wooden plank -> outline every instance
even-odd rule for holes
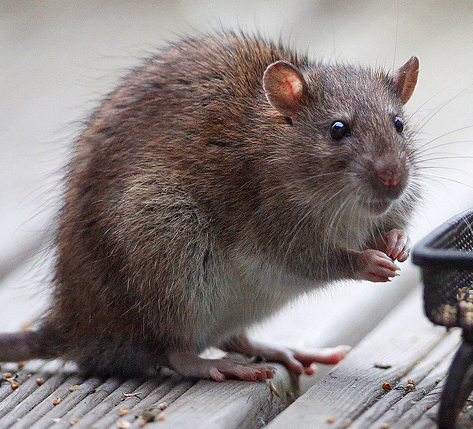
[[[275,377],[271,382],[276,389],[271,390],[269,383],[252,383],[237,381],[229,381],[222,383],[204,380],[198,382],[173,402],[169,406],[164,412],[165,420],[151,423],[145,427],[150,428],[156,427],[162,429],[173,428],[188,429],[203,428],[210,429],[255,428],[263,426],[294,399],[293,392],[287,389],[287,385],[295,386],[289,378],[288,372],[279,367]],[[136,415],[142,416],[144,410],[143,403],[122,420],[131,423],[131,428],[139,428],[140,422]],[[278,391],[279,397],[273,392]],[[116,428],[116,424],[109,427]]]
[[[3,366],[2,370],[15,374],[15,380],[21,384],[19,388],[13,391],[8,383],[2,383],[0,390],[0,395],[1,401],[0,405],[1,427],[11,424],[22,417],[33,409],[67,380],[71,378],[71,373],[67,371],[60,371],[52,372],[46,368],[51,368],[51,365],[45,365],[43,361],[38,371],[34,371],[37,362],[31,362],[23,369],[19,371],[15,370],[13,365],[7,365]],[[44,381],[43,386],[38,386],[36,379],[41,377]]]
[[[188,380],[182,380],[182,378],[177,376],[173,376],[163,380],[148,380],[137,386],[131,383],[134,379],[126,381],[115,391],[102,401],[98,403],[92,401],[86,404],[85,413],[81,413],[82,410],[78,407],[70,410],[61,423],[54,426],[56,429],[69,427],[68,424],[71,420],[77,418],[78,422],[75,428],[82,429],[86,429],[91,427],[102,428],[112,427],[116,428],[116,421],[123,419],[120,415],[120,410],[128,410],[129,416],[133,419],[138,418],[141,412],[154,404],[163,402],[172,403],[194,385],[196,381]]]
[[[344,428],[349,421],[355,422],[358,416],[362,415],[387,394],[383,387],[384,382],[396,387],[405,376],[436,347],[439,342],[447,336],[445,329],[433,326],[424,316],[421,306],[421,296],[419,290],[410,295],[384,320],[382,324],[371,333],[338,365],[324,378],[317,383],[305,394],[296,401],[269,425],[269,429],[287,428],[295,425],[302,429],[306,427],[329,428]],[[382,370],[376,367],[377,363],[387,367]],[[452,336],[459,335],[456,331]],[[329,422],[333,417],[335,422]],[[454,338],[452,342],[459,341]]]
[[[358,416],[350,429],[364,429],[370,427],[374,428],[389,425],[390,429],[410,428],[427,418],[430,424],[436,423],[425,414],[439,401],[444,381],[453,356],[459,345],[459,338],[458,331],[441,339],[435,348],[401,378],[396,385],[365,412]]]
[[[234,381],[222,382],[184,380],[176,375],[166,375],[160,379],[150,380],[130,379],[122,382],[117,379],[102,381],[96,378],[83,379],[74,372],[62,371],[58,368],[59,361],[48,364],[57,367],[50,371],[45,370],[46,365],[31,373],[32,367],[26,366],[18,378],[21,387],[13,391],[9,385],[2,386],[0,393],[4,393],[4,399],[0,405],[0,429],[52,428],[57,429],[70,428],[73,421],[75,428],[117,428],[117,422],[129,423],[131,428],[140,428],[142,415],[150,409],[156,409],[156,404],[166,402],[170,405],[165,412],[166,420],[158,427],[203,428],[259,427],[264,425],[294,399],[297,387],[295,380],[291,379],[285,369],[279,366],[275,377],[271,382],[275,388],[271,389],[269,383],[251,383]],[[35,382],[38,376],[46,381],[40,386]],[[129,410],[126,416],[119,416],[122,408]],[[4,367],[15,373],[15,365],[8,365]],[[62,399],[57,406],[52,402],[57,398]],[[78,390],[70,391],[72,385],[78,385]],[[280,396],[275,395],[276,390]]]

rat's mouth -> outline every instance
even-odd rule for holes
[[[393,200],[383,199],[371,199],[363,202],[363,205],[366,210],[371,214],[376,215],[381,215],[387,212],[391,205],[392,201]]]

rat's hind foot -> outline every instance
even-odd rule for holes
[[[273,378],[275,368],[267,364],[253,364],[237,363],[228,358],[216,359],[205,359],[192,352],[175,352],[168,355],[168,360],[171,368],[180,374],[187,377],[204,378],[209,378],[218,381],[223,381],[228,378],[246,381],[266,381],[266,379]]]
[[[342,360],[351,348],[344,345],[333,348],[326,348],[316,349],[309,351],[302,351],[291,348],[287,348],[283,346],[260,343],[249,339],[245,334],[240,334],[232,337],[220,346],[222,349],[229,352],[235,352],[240,353],[248,357],[260,357],[267,361],[278,362],[286,366],[288,370],[293,372],[298,375],[304,373],[311,376],[314,372],[312,364],[316,363],[329,364],[335,364]]]

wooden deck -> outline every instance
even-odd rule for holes
[[[314,56],[389,67],[398,66],[415,53],[421,60],[419,84],[407,109],[422,128],[419,138],[432,152],[423,154],[427,163],[426,199],[411,229],[414,242],[450,216],[473,205],[472,187],[473,125],[472,81],[473,57],[473,11],[469,2],[437,2],[433,5],[422,0],[336,2],[327,0],[295,0],[291,2],[216,2],[212,0],[168,2],[94,1],[86,2],[29,0],[27,6],[22,2],[0,2],[0,243],[0,331],[14,331],[33,318],[48,304],[48,288],[39,287],[48,273],[49,258],[37,257],[45,246],[42,237],[55,211],[58,174],[54,174],[67,159],[67,148],[78,128],[73,124],[85,117],[95,99],[112,88],[123,69],[137,64],[138,58],[175,34],[218,26],[239,27],[286,39]],[[314,376],[301,378],[299,388],[280,365],[271,385],[267,383],[217,382],[184,380],[168,372],[156,380],[80,379],[73,365],[59,362],[28,362],[21,370],[16,364],[2,364],[0,374],[11,373],[14,378],[0,384],[0,428],[139,428],[257,428],[267,425],[272,429],[293,428],[434,428],[439,396],[450,361],[459,341],[459,331],[448,332],[429,323],[423,314],[418,271],[408,263],[404,263],[401,277],[387,285],[351,283],[329,288],[327,292],[303,299],[252,332],[254,336],[295,346],[314,347],[349,344],[355,347],[343,362],[333,368],[320,368]],[[467,407],[461,428],[473,427],[473,409]]]

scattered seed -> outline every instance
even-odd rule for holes
[[[330,415],[326,417],[326,422],[330,424],[334,423],[336,420],[336,418],[334,416]]]
[[[20,361],[17,365],[19,370],[23,369],[25,367],[25,363],[21,362]]]
[[[378,363],[374,364],[374,368],[380,369],[384,369],[384,370],[392,368],[392,365],[385,364],[381,364]]]
[[[464,287],[457,290],[457,300],[463,300],[465,297],[468,291],[468,287]]]
[[[389,383],[385,382],[382,386],[385,391],[388,392],[386,391],[390,391],[392,390],[392,386]]]
[[[39,386],[43,385],[44,383],[44,379],[42,378],[37,378],[36,380],[36,384]]]
[[[411,403],[411,405],[413,405],[417,404],[417,401],[413,400],[409,403]]]
[[[126,393],[122,392],[122,400],[123,400],[130,397],[138,397],[139,399],[139,395],[142,393],[140,392]]]
[[[13,378],[13,374],[9,372],[5,373],[4,372],[3,377],[4,379],[8,379]]]
[[[344,423],[344,426],[342,427],[346,428],[350,427],[352,423],[352,420],[350,419],[346,419]]]
[[[383,423],[380,427],[380,429],[387,429],[391,426],[387,423]]]
[[[432,405],[428,405],[427,404],[426,409],[428,409],[428,410],[432,408]]]
[[[158,407],[160,410],[164,410],[168,408],[169,404],[167,402],[163,402],[159,404],[158,403]]]
[[[118,428],[122,429],[126,429],[130,427],[131,425],[132,424],[128,422],[123,420],[118,420],[116,424]]]
[[[407,382],[409,384],[415,385],[416,383],[414,380],[410,379],[408,379]]]
[[[72,418],[74,419],[70,420],[70,424],[72,425],[76,425],[79,421],[79,419],[77,418]]]
[[[440,324],[444,324],[448,326],[452,326],[457,323],[458,311],[456,306],[446,304],[440,306],[432,315],[436,322]]]
[[[160,413],[156,416],[156,419],[159,421],[164,421],[165,419],[165,414],[162,412]]]
[[[156,417],[152,412],[146,410],[141,413],[141,420],[140,425],[143,426],[148,423],[151,422],[155,421]]]
[[[279,392],[272,382],[270,380],[269,382],[269,386],[271,391],[275,396],[280,397],[280,393]]]
[[[81,385],[74,385],[72,386],[71,386],[69,390],[70,392],[74,392],[78,390],[79,390],[80,386]]]
[[[119,416],[122,416],[120,417],[127,415],[129,411],[129,408],[120,408],[119,412]]]
[[[11,388],[14,390],[18,389],[20,386],[20,384],[16,382],[12,382],[11,384]]]
[[[55,406],[60,404],[61,403],[61,399],[59,398],[55,398],[53,401],[53,405],[55,405]]]

